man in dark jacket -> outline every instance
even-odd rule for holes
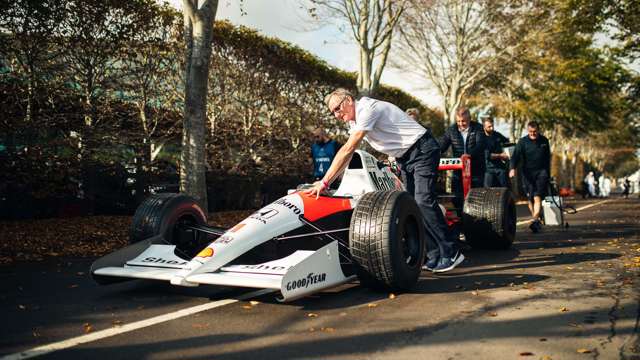
[[[509,156],[504,150],[503,145],[509,142],[509,140],[499,132],[494,130],[494,123],[492,118],[486,118],[483,122],[483,126],[486,137],[486,148],[485,152],[486,156],[486,170],[484,180],[484,187],[507,187],[508,185],[507,173]]]
[[[549,183],[549,179],[551,158],[550,148],[548,139],[539,133],[539,127],[537,122],[532,121],[527,124],[528,135],[521,138],[517,144],[510,162],[510,168],[509,177],[515,176],[518,165],[522,162],[522,178],[525,189],[527,193],[529,209],[532,215],[532,221],[529,228],[535,233],[541,230],[540,214],[541,208],[541,201],[546,195]]]
[[[446,129],[444,134],[439,141],[442,154],[452,147],[452,157],[460,157],[464,154],[471,154],[471,187],[482,187],[484,182],[485,164],[485,138],[484,131],[481,125],[476,122],[471,122],[469,110],[463,107],[456,112],[456,124]],[[463,192],[461,175],[459,171],[455,171],[453,176],[452,185],[455,197],[453,203],[460,213],[463,205]]]

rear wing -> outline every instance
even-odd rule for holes
[[[462,178],[463,192],[465,199],[471,187],[471,156],[468,154],[464,154],[459,158],[441,158],[438,168],[439,171],[445,171],[450,170],[457,171],[461,171]]]

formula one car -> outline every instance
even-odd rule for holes
[[[290,301],[317,291],[358,279],[361,284],[373,289],[409,290],[417,283],[425,256],[425,232],[419,207],[390,167],[363,151],[357,151],[353,156],[338,189],[317,199],[300,191],[294,191],[259,210],[229,229],[208,226],[205,214],[192,198],[179,194],[156,194],[144,201],[135,213],[130,234],[130,245],[95,261],[91,268],[91,274],[98,283],[105,284],[130,279],[147,279],[169,281],[172,285],[193,286],[204,284],[274,289],[280,291],[282,301]],[[474,195],[475,188],[467,191],[473,205],[466,216],[477,227],[473,232],[486,237],[485,241],[504,244],[514,237],[500,222],[506,214],[498,214],[503,208],[491,207],[490,213],[478,215],[477,202],[514,201],[500,188],[495,193],[483,192]],[[469,163],[464,159],[442,159],[441,168],[462,169]],[[458,226],[461,221],[443,207],[450,226]]]

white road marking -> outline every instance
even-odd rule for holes
[[[95,341],[136,330],[187,316],[219,307],[273,292],[271,289],[264,289],[244,294],[235,299],[224,299],[179,310],[166,314],[108,329],[103,330],[50,344],[40,346],[24,351],[4,356],[0,360],[15,360],[32,358],[38,356],[65,349],[82,344]]]
[[[592,207],[611,201],[611,199],[605,199],[607,200],[602,200],[598,202],[590,204],[577,208],[576,207],[576,211],[581,211],[586,209]],[[518,226],[518,225],[522,225],[530,222],[531,220],[530,219],[526,220],[519,221],[515,224]]]

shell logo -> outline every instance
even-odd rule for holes
[[[210,257],[212,257],[214,253],[214,250],[211,248],[207,247],[198,253],[197,257],[205,258]]]

